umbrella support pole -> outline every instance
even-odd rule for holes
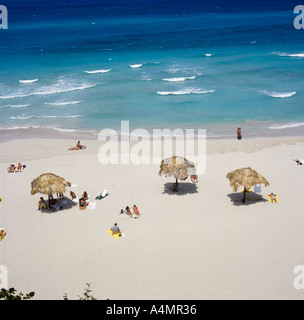
[[[246,188],[244,188],[243,195],[243,203],[245,203],[246,197],[246,192],[247,192]]]
[[[176,179],[176,182],[175,182],[173,191],[178,192],[178,179]]]

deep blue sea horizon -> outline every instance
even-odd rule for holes
[[[241,126],[251,132],[269,134],[276,132],[283,134],[293,130],[304,130],[304,29],[296,30],[293,24],[296,15],[293,11],[300,1],[241,1],[231,0],[195,1],[167,0],[57,1],[25,1],[10,0],[0,2],[8,8],[8,30],[0,29],[0,128],[27,128],[31,127],[54,128],[61,130],[98,130],[106,128],[120,129],[121,121],[129,120],[131,128],[206,128],[209,135],[228,135],[237,126]]]

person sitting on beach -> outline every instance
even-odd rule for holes
[[[197,183],[198,182],[198,178],[197,175],[191,175],[191,180],[193,183]]]
[[[76,147],[72,147],[67,150],[80,150],[86,147],[85,145],[81,145],[79,140],[76,145]]]
[[[129,206],[128,205],[125,209],[125,213],[128,215],[129,215],[130,218],[133,218],[133,216]]]
[[[9,174],[10,173],[16,172],[15,171],[16,168],[14,164],[10,164],[10,165],[7,169]]]
[[[82,196],[82,197],[85,201],[89,200],[89,199],[88,195],[86,191],[85,190]]]
[[[117,223],[114,223],[114,225],[111,229],[112,233],[112,235],[116,234],[121,233],[119,226],[118,227]]]
[[[86,147],[85,145],[81,145],[80,142],[81,141],[78,141],[76,147],[80,149],[82,149]]]
[[[298,165],[303,165],[303,163],[297,159],[294,159],[294,160],[297,164]]]
[[[45,210],[46,206],[45,201],[43,197],[40,197],[40,200],[38,204],[38,210],[40,210],[44,208]]]
[[[270,197],[271,203],[275,203],[273,202],[277,203],[277,195],[272,193],[268,195],[269,199]]]
[[[81,207],[85,207],[89,205],[89,203],[85,201],[85,199],[84,198],[80,198],[79,201],[79,206]]]
[[[76,147],[72,147],[67,150],[80,150],[86,147],[87,146],[85,146],[79,143],[81,142],[79,140],[76,145]]]
[[[141,216],[139,212],[138,208],[135,204],[132,209],[133,209],[134,214],[138,215],[137,216],[137,217]]]
[[[71,200],[77,199],[76,198],[76,196],[74,192],[72,191],[70,191]]]

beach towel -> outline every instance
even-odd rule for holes
[[[126,236],[125,235],[124,233],[111,234],[113,233],[112,230],[108,230],[108,232],[113,238],[118,239]]]
[[[272,202],[271,197],[272,196],[267,195],[268,199],[269,197],[269,202]],[[276,194],[275,198],[278,203],[279,201],[278,196]]]
[[[92,210],[96,208],[96,202],[90,202],[88,206],[86,207],[91,210]]]
[[[108,190],[105,189],[104,188],[99,196],[96,196],[95,200],[100,200],[104,198],[108,195]]]
[[[77,197],[74,199],[69,201],[72,201],[76,203],[80,202],[79,201],[78,197]]]

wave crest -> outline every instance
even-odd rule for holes
[[[266,95],[270,97],[279,98],[288,98],[293,96],[296,95],[296,91],[288,92],[281,92],[271,91],[263,90],[259,90],[260,93]]]
[[[203,94],[212,93],[216,91],[214,90],[207,90],[197,89],[193,89],[189,88],[191,89],[185,89],[177,91],[167,91],[169,92],[163,91],[159,91],[156,93],[163,96],[170,95],[181,95],[198,94]]]

